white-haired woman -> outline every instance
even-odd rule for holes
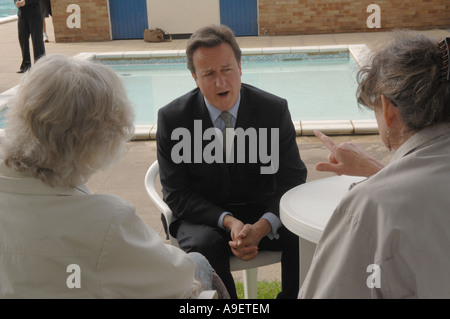
[[[164,244],[160,236],[144,223],[137,214],[133,205],[114,195],[92,194],[84,184],[92,174],[121,158],[125,145],[134,132],[134,114],[123,85],[111,69],[100,64],[57,56],[48,56],[39,60],[31,71],[27,73],[9,107],[4,134],[0,143],[0,297],[7,298],[185,298],[196,297],[201,290],[212,288],[211,278],[217,279],[211,269],[206,269],[210,277],[200,283],[194,278],[196,262],[205,258],[193,257],[172,246]]]
[[[450,226],[450,79],[448,65],[450,38],[440,41],[433,40],[420,33],[403,31],[394,33],[393,39],[382,49],[374,53],[372,63],[362,69],[359,78],[358,100],[360,104],[374,110],[378,124],[380,136],[387,148],[395,151],[392,160],[386,167],[351,144],[337,145],[320,132],[315,133],[331,150],[328,163],[319,163],[316,169],[332,171],[340,174],[370,176],[367,180],[353,187],[339,204],[328,223],[318,244],[310,270],[300,291],[300,297],[307,298],[450,298],[450,256],[449,252]]]

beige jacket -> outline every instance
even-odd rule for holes
[[[450,125],[440,125],[416,133],[397,150],[390,164],[378,173],[353,188],[343,199],[330,219],[318,244],[311,267],[299,294],[299,298],[450,298],[450,141]]]
[[[67,188],[52,188],[33,178],[23,176],[8,168],[0,160],[0,298],[189,298],[200,288],[199,283],[194,280],[194,264],[187,254],[172,246],[164,244],[159,235],[145,224],[141,218],[136,214],[134,206],[116,196],[91,194],[85,186],[71,189]]]

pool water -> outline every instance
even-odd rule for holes
[[[297,55],[285,55],[271,56],[270,59],[252,58],[244,59],[242,63],[242,82],[247,83],[287,99],[292,119],[301,121],[318,120],[347,120],[374,119],[373,112],[366,111],[358,108],[356,100],[356,91],[357,87],[356,78],[357,67],[350,55],[340,55],[335,58],[329,56],[312,59]],[[158,109],[180,96],[195,88],[195,83],[185,64],[181,62],[173,63],[147,64],[142,61],[109,61],[108,63],[115,70],[126,86],[130,99],[135,106],[136,118],[136,124],[156,124]]]
[[[12,0],[0,0],[0,18],[2,18],[10,16],[17,15],[17,9],[14,4],[14,1]]]
[[[330,120],[355,120],[374,119],[373,112],[357,107],[356,98],[357,83],[355,79],[358,67],[348,52],[335,54],[285,54],[242,56],[242,82],[247,83],[287,99],[292,120],[297,121]],[[161,58],[159,59],[138,59],[130,60],[114,59],[100,61],[111,67],[123,81],[131,101],[135,108],[136,118],[135,125],[151,125],[157,123],[157,113],[159,109],[176,98],[195,88],[195,82],[186,66],[185,58]],[[0,128],[2,125],[2,113],[6,113],[0,111]]]
[[[373,119],[373,112],[363,111],[357,106],[356,97],[357,86],[355,64],[348,60],[347,61],[295,62],[272,63],[264,65],[252,64],[244,66],[242,80],[267,91],[287,99],[292,119],[301,121],[318,120],[346,120]]]

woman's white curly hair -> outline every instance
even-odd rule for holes
[[[134,131],[134,113],[123,84],[116,74],[108,66],[86,61],[55,55],[43,57],[28,71],[20,85],[17,93],[13,99],[9,101],[9,108],[6,118],[5,133],[1,144],[5,165],[17,171],[36,178],[52,186],[61,186],[72,187],[85,183],[94,172],[109,165],[121,158],[126,142],[131,138]]]

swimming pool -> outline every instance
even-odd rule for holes
[[[378,134],[377,124],[372,113],[358,108],[355,99],[356,86],[355,77],[359,66],[370,51],[363,45],[292,47],[284,48],[243,48],[242,66],[243,72],[242,81],[256,86],[287,99],[297,135],[312,135],[316,128],[327,134]],[[76,58],[98,61],[110,65],[123,80],[132,101],[136,109],[136,131],[134,139],[154,139],[156,134],[156,116],[159,108],[195,87],[195,83],[186,67],[184,50],[158,50],[152,51],[109,52],[99,53],[79,53]],[[2,126],[2,118],[5,112],[1,111],[7,100],[15,93],[16,86],[7,92],[0,94],[0,130]]]
[[[242,82],[247,83],[287,99],[293,121],[342,120],[354,120],[373,119],[373,113],[358,109],[355,94],[357,86],[355,78],[358,67],[347,50],[346,52],[302,53],[280,53],[265,55],[248,55],[242,57]],[[147,59],[99,59],[104,63],[110,65],[123,81],[136,110],[136,125],[143,124],[156,123],[158,109],[178,97],[194,88],[195,83],[186,67],[185,59],[180,57],[173,58]]]

